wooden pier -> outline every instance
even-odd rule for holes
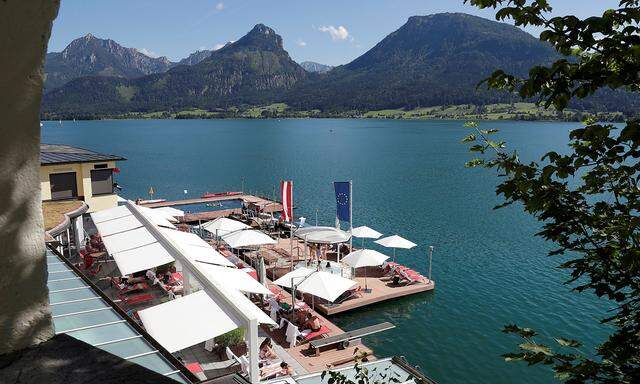
[[[369,277],[367,280],[367,286],[372,291],[360,293],[358,297],[351,298],[339,304],[323,303],[315,303],[315,307],[316,311],[328,316],[352,310],[366,306],[400,297],[417,294],[423,292],[432,291],[435,287],[435,282],[427,280],[418,282],[408,285],[393,285],[391,279],[382,277],[373,278]],[[366,285],[363,277],[356,277],[354,280],[358,281],[363,288]]]
[[[269,213],[283,211],[282,203],[265,198],[248,194],[241,193],[239,194],[231,194],[218,196],[193,198],[180,200],[154,202],[150,203],[142,203],[141,205],[151,208],[170,207],[197,204],[203,204],[215,202],[219,202],[237,200],[241,200],[251,206],[252,205],[259,208],[262,212]]]

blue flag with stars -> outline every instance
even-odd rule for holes
[[[336,198],[337,208],[337,218],[341,221],[350,222],[351,219],[350,214],[350,182],[334,182],[334,186]]]

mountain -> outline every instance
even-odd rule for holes
[[[422,106],[495,103],[510,100],[509,96],[502,93],[476,90],[477,83],[499,68],[518,74],[523,74],[534,65],[551,63],[557,56],[552,47],[529,34],[513,26],[466,14],[456,13],[443,13],[426,16],[412,16],[401,28],[390,34],[371,49],[350,63],[333,69],[327,75],[309,82],[286,98],[289,103],[298,108],[319,108],[325,110],[407,108]]]
[[[334,67],[327,65],[322,64],[315,62],[309,61],[306,61],[299,63],[300,65],[305,71],[313,73],[325,73],[332,69]]]
[[[134,48],[126,48],[109,39],[101,39],[88,34],[80,38],[73,40],[62,52],[48,53],[46,57],[45,68],[45,90],[53,89],[63,85],[73,79],[85,76],[110,76],[130,78],[166,71],[174,65],[165,57],[152,58],[140,52]]]
[[[254,105],[268,103],[277,98],[306,78],[307,72],[289,57],[283,46],[282,38],[266,25],[258,24],[242,38],[215,51],[208,57],[197,64],[190,66],[177,66],[164,73],[154,74],[133,79],[97,77],[86,77],[73,80],[63,87],[47,93],[43,99],[43,108],[45,112],[84,114],[99,113],[120,113],[130,111],[145,111],[196,107],[213,109],[243,104]]]
[[[199,50],[189,55],[188,57],[181,60],[176,64],[178,65],[192,65],[200,63],[202,61],[210,56],[213,51],[211,50]]]
[[[258,23],[244,38],[215,51],[198,63],[191,66],[179,65],[165,72],[134,78],[82,77],[46,94],[43,100],[43,111],[50,116],[109,115],[129,112],[176,111],[191,108],[212,110],[285,103],[294,111],[318,110],[328,115],[339,112],[470,104],[481,105],[521,101],[516,95],[477,87],[478,83],[497,69],[524,76],[532,66],[549,64],[559,57],[552,46],[513,26],[462,13],[445,13],[426,16],[414,16],[368,51],[348,64],[336,67],[323,74],[307,71],[292,60],[283,48],[282,39],[270,28]],[[624,93],[609,91],[574,103],[571,107],[626,112],[640,109],[639,99]]]

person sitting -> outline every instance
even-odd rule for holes
[[[122,276],[124,277],[115,277],[109,278],[111,284],[121,290],[127,289],[129,287],[135,284],[144,282],[144,278],[137,278],[126,276]]]
[[[320,321],[318,317],[308,312],[307,314],[307,318],[304,324],[304,328],[306,329],[310,329],[314,332],[320,330],[322,326]]]
[[[154,270],[152,269],[150,269],[146,271],[145,275],[146,279],[152,282],[154,282],[156,278],[156,274]]]
[[[259,353],[259,358],[263,360],[274,360],[278,358],[277,354],[273,351],[272,347],[273,348],[271,339],[267,337],[261,344],[260,346]]]
[[[283,361],[280,365],[280,371],[276,374],[277,378],[279,376],[289,376],[294,374],[294,370],[290,367],[289,367],[287,363]]]

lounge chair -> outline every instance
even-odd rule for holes
[[[340,297],[336,300],[336,304],[339,304],[353,298],[361,297],[364,291],[365,290],[361,287],[363,286],[359,286],[355,288],[347,291]]]
[[[396,327],[392,323],[386,322],[365,327],[333,336],[317,340],[310,341],[309,348],[316,356],[319,354],[319,348],[334,345],[338,345],[343,348],[347,347],[350,341],[358,339],[373,334],[394,328]]]

